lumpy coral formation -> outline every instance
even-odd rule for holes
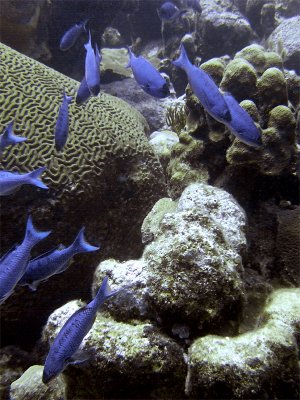
[[[260,45],[254,44],[246,47],[237,53],[233,59],[228,62],[223,58],[209,60],[200,66],[208,72],[224,92],[230,92],[239,101],[241,106],[249,113],[260,130],[262,138],[262,146],[258,149],[246,145],[231,135],[227,136],[225,126],[212,120],[204,111],[198,100],[188,86],[186,90],[186,105],[187,119],[184,127],[179,133],[179,143],[172,148],[172,156],[167,171],[172,196],[177,197],[181,190],[193,181],[214,182],[226,169],[226,165],[256,169],[258,174],[275,176],[294,173],[296,165],[296,128],[295,111],[299,99],[293,95],[298,85],[293,75],[285,73],[280,55],[271,51],[267,51]],[[294,106],[290,106],[289,99],[290,92]]]
[[[246,222],[244,212],[229,194],[219,189],[203,184],[194,184],[185,189],[177,203],[167,198],[159,201],[145,219],[142,228],[142,237],[147,243],[141,259],[122,263],[115,260],[102,261],[96,271],[94,288],[98,287],[100,281],[106,273],[111,277],[114,285],[129,286],[128,290],[117,297],[105,306],[116,319],[127,320],[137,318],[142,319],[149,318],[164,325],[169,329],[173,329],[173,323],[183,324],[192,331],[222,322],[224,330],[233,328],[235,322],[229,327],[224,316],[232,313],[231,318],[238,320],[244,302],[243,269],[240,255],[245,249],[244,227]]]

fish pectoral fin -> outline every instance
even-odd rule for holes
[[[82,364],[87,361],[91,358],[91,353],[87,351],[81,350],[77,350],[73,355],[73,356],[66,360],[66,364],[69,365],[78,365]]]
[[[28,285],[29,289],[32,291],[36,291],[38,286],[40,282],[41,281],[37,281],[33,282],[29,284]]]

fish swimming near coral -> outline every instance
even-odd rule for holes
[[[41,174],[46,170],[46,167],[41,167],[37,169],[28,173],[22,174],[17,173],[4,170],[0,172],[0,196],[10,195],[19,189],[23,185],[33,185],[43,189],[49,189],[42,181],[38,179]]]
[[[32,247],[50,234],[50,231],[44,232],[38,231],[33,227],[31,216],[29,216],[27,222],[25,237],[22,243],[4,255],[0,261],[0,304],[2,304],[12,293],[19,280],[20,280],[26,269],[29,260]]]
[[[60,50],[65,51],[69,49],[75,44],[82,32],[86,31],[86,25],[88,21],[88,19],[87,19],[82,22],[78,24],[73,25],[72,27],[65,32],[60,41]]]
[[[14,135],[13,130],[13,125],[14,121],[11,121],[8,125],[4,130],[4,131],[0,136],[0,155],[1,155],[5,147],[7,147],[11,145],[15,145],[22,142],[26,141],[28,139],[25,137],[21,137]]]
[[[84,238],[84,226],[79,232],[73,243],[67,248],[52,250],[30,261],[27,266],[25,273],[19,281],[18,284],[23,286],[28,285],[31,290],[35,290],[40,282],[45,280],[54,275],[64,272],[69,267],[71,258],[76,254],[83,252],[90,252],[98,250],[100,247],[93,246],[86,242]]]
[[[190,86],[204,108],[213,118],[223,123],[230,121],[231,117],[229,108],[217,86],[211,77],[204,71],[200,68],[198,68],[192,64],[189,60],[183,44],[181,44],[180,49],[181,52],[179,58],[173,62],[174,65],[182,69],[186,72]]]
[[[84,76],[80,84],[79,88],[77,92],[76,98],[76,102],[79,106],[80,105],[84,103],[91,97],[91,93],[87,84],[85,76]],[[96,46],[96,55],[95,53],[96,61],[99,69],[100,71],[100,63],[102,58],[97,45]],[[99,83],[100,85],[100,80]]]
[[[170,94],[168,85],[166,81],[156,69],[153,65],[142,56],[136,57],[130,49],[128,48],[130,59],[127,67],[131,67],[134,77],[137,82],[144,91],[150,95],[157,98],[165,98]]]
[[[224,98],[229,108],[231,115],[231,122],[224,122],[233,135],[235,135],[238,139],[247,144],[254,147],[258,147],[262,145],[260,132],[253,120],[246,110],[242,107],[240,105],[234,97],[230,93],[225,93]]]
[[[83,362],[76,357],[79,353],[78,349],[82,341],[92,327],[96,317],[96,313],[104,302],[111,297],[117,294],[120,290],[110,291],[108,285],[108,278],[106,275],[94,299],[88,304],[77,311],[68,319],[59,332],[51,346],[45,362],[43,373],[42,381],[46,384],[59,375],[67,366],[72,364],[75,365]]]
[[[64,91],[63,97],[63,101],[60,107],[54,133],[55,141],[55,147],[57,151],[61,151],[66,143],[68,135],[69,125],[69,112],[68,107],[72,100],[72,96],[67,96],[65,92]]]
[[[188,11],[186,10],[181,10],[173,3],[169,1],[163,3],[159,9],[157,9],[158,16],[159,16],[161,20],[170,22],[180,17]]]
[[[85,67],[85,77],[87,85],[90,91],[93,96],[97,96],[99,94],[100,90],[100,72],[99,65],[97,61],[97,57],[92,46],[91,41],[91,34],[89,30],[89,41],[84,46],[86,50]]]

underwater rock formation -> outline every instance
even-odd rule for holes
[[[292,18],[287,19],[281,22],[279,26],[274,30],[267,40],[267,44],[270,49],[280,52],[284,60],[284,64],[286,68],[290,69],[294,69],[300,75],[300,17],[299,15]],[[299,6],[298,8],[298,14],[299,12]]]
[[[23,373],[23,375],[17,380],[13,382],[11,386],[9,395],[10,400],[61,400],[66,398],[65,384],[62,376],[59,376],[56,380],[52,382],[48,385],[44,385],[42,381],[43,367],[42,365],[33,365]]]
[[[34,323],[44,323],[47,313],[80,293],[86,294],[93,272],[93,268],[104,255],[123,257],[139,256],[142,246],[139,240],[140,227],[146,214],[157,200],[167,193],[162,168],[143,131],[149,127],[140,113],[121,100],[103,93],[99,97],[90,99],[86,106],[79,107],[73,101],[69,108],[69,137],[63,152],[57,153],[54,147],[54,130],[58,111],[64,89],[70,95],[75,95],[79,83],[1,44],[1,98],[2,110],[0,122],[1,129],[14,119],[16,132],[26,134],[28,140],[20,146],[6,149],[1,160],[1,169],[22,172],[27,172],[41,166],[47,167],[42,180],[51,188],[43,193],[31,186],[23,187],[15,194],[1,198],[1,245],[4,252],[21,239],[24,231],[26,214],[29,210],[39,229],[54,231],[36,255],[61,243],[69,244],[82,225],[86,227],[87,239],[92,243],[102,245],[101,252],[81,258],[81,262],[63,274],[50,280],[33,293],[21,289],[18,296],[12,296],[2,307],[1,317],[5,320],[2,326],[2,336],[13,340],[18,331],[17,325],[28,320],[38,307],[39,312]]]
[[[201,0],[202,14],[201,16],[202,22],[200,33],[203,44],[203,53],[206,59],[208,58],[225,54],[232,54],[238,50],[243,46],[247,45],[254,37],[251,26],[247,20],[232,3],[231,1],[225,0],[219,1],[213,0]]]
[[[278,224],[276,243],[276,264],[279,276],[284,283],[299,286],[300,284],[300,205],[296,208],[291,210],[283,210],[277,214]]]
[[[210,335],[197,339],[189,349],[188,364],[188,372],[186,384],[186,392],[189,397],[196,398],[233,398],[237,399],[282,398],[297,399],[299,395],[299,369],[298,356],[299,344],[297,340],[300,323],[300,289],[281,289],[274,292],[268,299],[267,304],[261,317],[262,323],[256,330],[245,333],[235,337],[223,337]]]
[[[47,42],[48,38],[48,31],[46,27],[46,16],[49,11],[49,2],[45,0],[36,0],[31,2],[19,1],[4,1],[1,3],[0,24],[0,33],[1,41],[23,53],[35,59],[45,62],[50,60],[52,56]]]
[[[111,259],[103,261],[96,270],[93,291],[97,288],[104,275],[108,274],[112,280],[112,287],[123,286],[127,289],[103,306],[115,319],[125,321],[137,318],[141,319],[150,318],[170,330],[176,325],[184,325],[190,330],[213,329],[214,324],[222,327],[222,331],[234,331],[238,319],[242,311],[244,298],[242,276],[243,270],[240,255],[245,249],[246,242],[244,232],[246,222],[244,212],[231,196],[222,190],[203,184],[195,184],[186,188],[179,200],[175,202],[170,199],[161,199],[153,208],[144,221],[142,229],[142,236],[147,245],[140,260],[134,260],[123,263]]]
[[[117,322],[102,314],[98,314],[92,328],[84,339],[80,348],[84,351],[93,355],[88,362],[76,367],[70,367],[65,371],[66,393],[67,398],[85,399],[114,398],[164,398],[165,396],[175,398],[182,398],[186,371],[186,364],[184,358],[184,352],[176,342],[159,332],[159,330],[149,323],[137,323],[132,324]],[[79,308],[78,302],[74,301],[65,305],[51,314],[43,332],[43,342],[52,341],[65,321]]]

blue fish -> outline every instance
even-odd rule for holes
[[[0,305],[10,296],[18,282],[24,273],[26,269],[29,260],[32,247],[40,241],[45,238],[50,234],[50,231],[46,232],[45,231],[41,232],[36,230],[33,226],[31,216],[29,216],[27,222],[26,231],[24,239],[22,243],[18,246],[13,249],[3,256],[0,261]]]
[[[186,10],[179,10],[177,6],[173,3],[168,1],[166,2],[164,2],[159,9],[157,9],[158,14],[161,20],[166,21],[173,21],[178,18],[182,15],[188,11]]]
[[[217,86],[211,77],[203,70],[191,64],[189,60],[183,44],[180,47],[181,52],[179,58],[173,62],[174,65],[184,70],[187,74],[190,86],[204,108],[213,118],[222,123],[229,122],[231,118],[229,108]]]
[[[68,107],[72,100],[72,96],[67,96],[65,92],[64,91],[62,104],[60,107],[54,133],[55,141],[55,147],[57,151],[61,151],[65,144],[67,140],[68,135],[69,123],[68,111]]]
[[[65,32],[60,41],[60,50],[65,51],[71,48],[75,43],[84,30],[85,32],[86,30],[86,23],[88,22],[88,18],[82,22],[78,24],[73,25],[72,27]]]
[[[0,136],[0,156],[5,147],[12,145],[15,145],[22,142],[26,141],[28,139],[25,137],[21,137],[14,135],[13,130],[13,121],[11,121],[8,125],[4,130],[4,131]]]
[[[100,248],[91,245],[84,240],[84,226],[80,231],[72,244],[66,248],[52,250],[34,259],[29,262],[25,272],[18,284],[23,286],[28,285],[31,290],[35,290],[40,282],[47,279],[53,275],[63,272],[69,267],[70,261],[75,254],[83,252],[90,252],[98,250]]]
[[[106,276],[103,281],[102,284],[95,297],[91,302],[74,313],[66,322],[61,329],[51,346],[45,362],[43,373],[42,381],[46,384],[56,377],[70,364],[76,365],[82,362],[82,360],[75,359],[79,353],[78,349],[82,341],[92,327],[95,320],[97,311],[106,300],[119,292],[118,290],[114,291],[110,291],[108,287],[108,277]]]
[[[251,146],[258,147],[262,145],[260,132],[250,115],[247,112],[237,101],[231,94],[225,92],[224,98],[229,108],[231,115],[231,121],[225,124],[231,132],[234,135],[240,140],[245,143]]]
[[[89,41],[84,46],[86,50],[85,67],[85,77],[87,85],[90,91],[93,96],[97,96],[99,94],[100,90],[100,71],[99,66],[97,61],[97,57],[93,49],[91,42],[91,34],[89,30]]]
[[[38,179],[41,174],[46,170],[46,167],[41,167],[31,172],[23,174],[21,174],[14,172],[5,171],[0,171],[0,196],[10,195],[20,188],[21,186],[26,184],[29,185],[33,185],[43,189],[49,189],[43,182]]]
[[[76,102],[79,106],[80,105],[84,103],[88,100],[91,95],[91,93],[87,84],[85,76],[84,76],[80,84],[79,88],[77,92],[76,98]],[[96,46],[96,56],[95,54],[97,64],[100,71],[100,63],[102,58],[97,45]],[[100,86],[100,82],[99,80],[99,84]]]
[[[168,85],[164,78],[160,74],[150,62],[148,62],[143,56],[136,57],[130,49],[129,47],[128,49],[130,60],[127,67],[131,67],[135,79],[140,86],[145,92],[154,97],[158,98],[162,98],[166,97],[170,94]]]

